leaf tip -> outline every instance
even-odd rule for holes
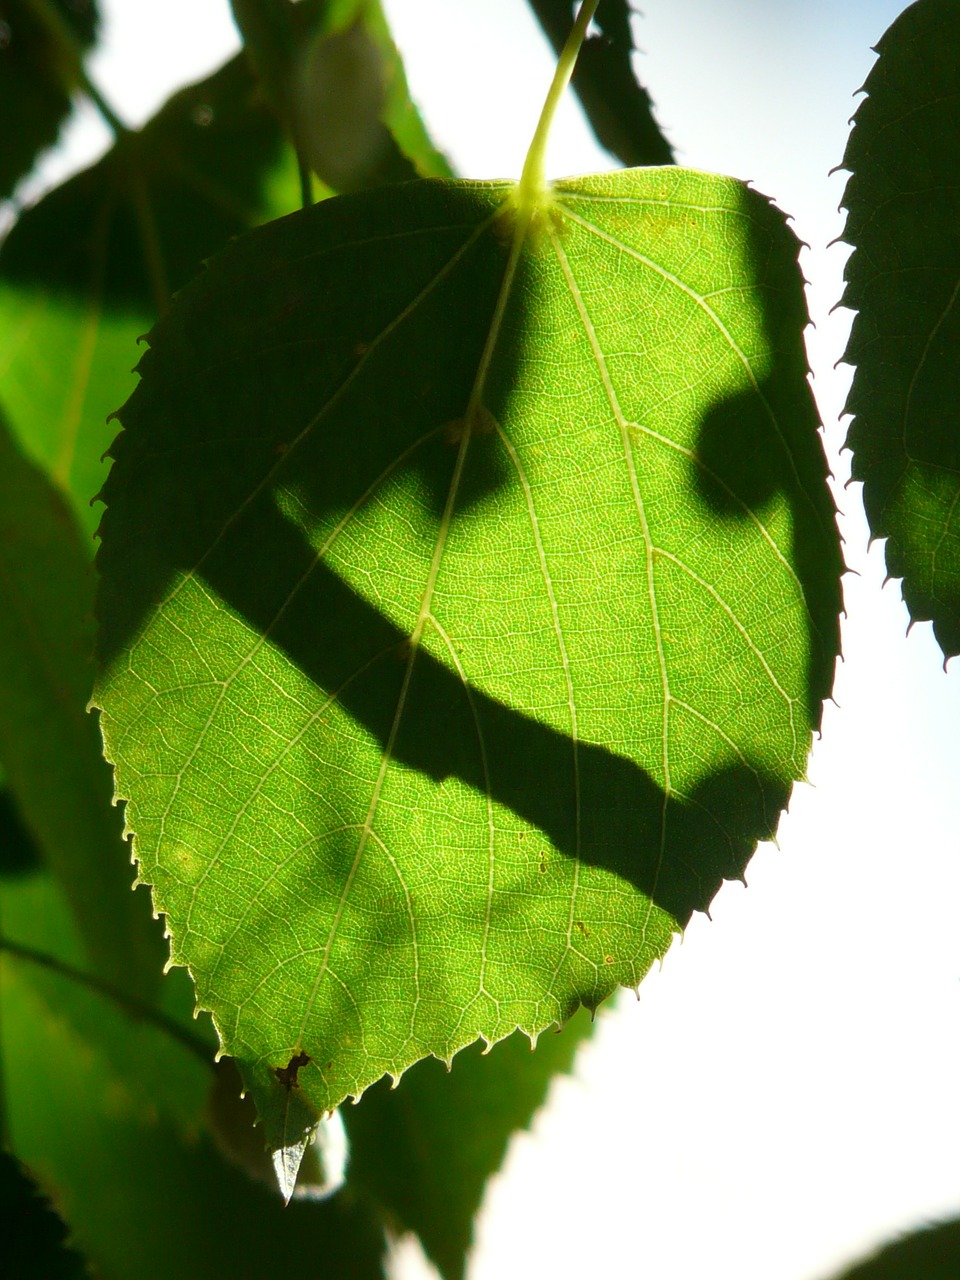
[[[293,1143],[273,1151],[271,1155],[274,1170],[281,1196],[285,1206],[289,1205],[295,1191],[297,1178],[310,1138],[309,1133]]]

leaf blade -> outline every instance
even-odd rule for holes
[[[103,730],[156,904],[172,919],[174,959],[189,964],[228,1050],[239,1058],[277,1142],[277,1071],[305,1052],[298,1088],[319,1112],[429,1053],[445,1058],[472,1040],[540,1030],[641,977],[695,908],[706,906],[724,876],[740,875],[757,838],[769,836],[803,763],[836,657],[840,557],[800,335],[806,318],[793,240],[775,209],[739,184],[678,169],[579,180],[559,187],[518,261],[507,298],[511,189],[490,184],[421,184],[329,202],[234,244],[153,336],[114,451],[101,560]],[[204,832],[202,777],[216,778],[216,805],[235,817]],[[198,469],[177,439],[185,421],[192,437],[211,442]],[[177,744],[142,735],[124,725],[179,726]],[[481,379],[490,333],[500,338]]]

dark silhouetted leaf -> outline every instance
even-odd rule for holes
[[[508,184],[418,182],[328,201],[236,240],[182,295],[151,336],[105,490],[100,597],[103,729],[142,870],[171,929],[173,961],[188,965],[229,1054],[237,1058],[275,1146],[290,1147],[315,1115],[431,1053],[444,1059],[474,1040],[541,1031],[642,977],[696,908],[705,908],[724,877],[740,876],[757,840],[770,836],[805,761],[837,655],[840,553],[801,337],[806,318],[795,238],[766,199],[732,180],[664,167],[560,183],[529,209]],[[278,1075],[305,1053],[294,1087]]]
[[[885,538],[889,575],[903,579],[903,596],[913,620],[932,620],[935,635],[946,657],[960,653],[960,229],[960,9],[954,0],[920,0],[899,17],[877,45],[879,57],[865,85],[867,96],[858,109],[843,164],[851,173],[843,200],[848,212],[844,238],[855,248],[846,270],[847,286],[842,302],[857,312],[844,358],[857,369],[846,408],[853,416],[847,443],[853,451],[852,478],[864,481],[863,499],[873,536]]]
[[[3,123],[0,151],[0,199],[10,195],[19,179],[30,171],[39,153],[53,144],[70,109],[72,93],[79,87],[77,74],[80,56],[91,47],[96,34],[97,14],[94,0],[0,0],[0,119]]]
[[[955,1219],[925,1227],[888,1244],[867,1260],[858,1263],[838,1276],[835,1280],[954,1280],[960,1272],[960,1220]]]
[[[50,1204],[43,1199],[27,1172],[17,1160],[5,1152],[0,1152],[0,1221],[4,1222],[0,1235],[0,1270],[7,1280],[81,1280],[88,1275],[86,1264],[79,1254],[66,1244],[67,1228]]]
[[[630,24],[631,6],[627,0],[601,0],[595,19],[597,33],[586,38],[571,80],[596,136],[601,145],[628,166],[673,164],[673,150],[654,118],[650,97],[635,75],[632,62],[634,46]],[[555,50],[559,51],[570,32],[580,0],[528,0]]]

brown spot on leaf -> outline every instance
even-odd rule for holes
[[[306,1053],[300,1051],[291,1058],[286,1068],[275,1068],[275,1075],[280,1082],[288,1091],[299,1087],[298,1076],[299,1070],[310,1063],[311,1059]]]

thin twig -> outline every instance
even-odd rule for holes
[[[199,1058],[212,1070],[213,1066],[213,1052],[206,1042],[157,1009],[96,976],[86,973],[55,957],[28,946],[0,936],[0,951],[53,972],[110,1000],[131,1017],[147,1022],[168,1035]]]

